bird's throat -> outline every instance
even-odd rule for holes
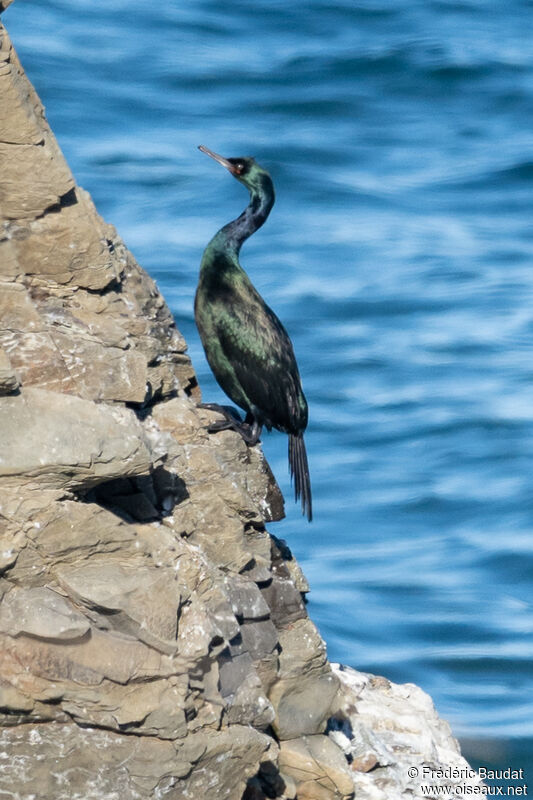
[[[225,247],[230,247],[237,255],[245,240],[261,227],[268,217],[275,201],[274,191],[269,180],[270,186],[261,184],[259,188],[250,188],[250,201],[248,205],[238,218],[227,224],[220,230],[214,239],[222,239]]]

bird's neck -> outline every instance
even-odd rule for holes
[[[250,202],[240,216],[226,225],[217,233],[212,242],[215,246],[220,245],[226,250],[238,254],[244,241],[263,225],[269,215],[275,201],[275,197],[272,183],[269,178],[268,181],[263,181],[259,188],[250,188]]]

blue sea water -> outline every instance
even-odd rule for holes
[[[533,3],[529,0],[342,0],[141,2],[137,0],[19,0],[2,16],[75,175],[162,290],[188,343],[206,400],[224,400],[206,365],[193,321],[193,300],[201,251],[215,230],[242,210],[247,194],[224,170],[195,149],[200,142],[228,156],[253,155],[273,174],[278,198],[269,221],[242,249],[242,262],[260,291],[285,323],[293,339],[311,412],[307,438],[314,492],[315,520],[309,527],[291,501],[284,435],[264,436],[264,447],[287,499],[287,519],[270,529],[288,541],[312,585],[309,610],[328,644],[330,657],[400,682],[414,681],[431,694],[475,765],[523,768],[533,784],[533,206],[533,50],[530,37]]]

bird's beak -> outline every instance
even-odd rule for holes
[[[203,145],[199,145],[198,148],[200,151],[208,155],[227,169],[233,174],[235,174],[235,168],[233,164],[229,160],[218,154],[209,149]]]

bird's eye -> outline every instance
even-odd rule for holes
[[[235,170],[239,175],[243,173],[245,169],[245,165],[244,162],[237,162],[235,165]]]

